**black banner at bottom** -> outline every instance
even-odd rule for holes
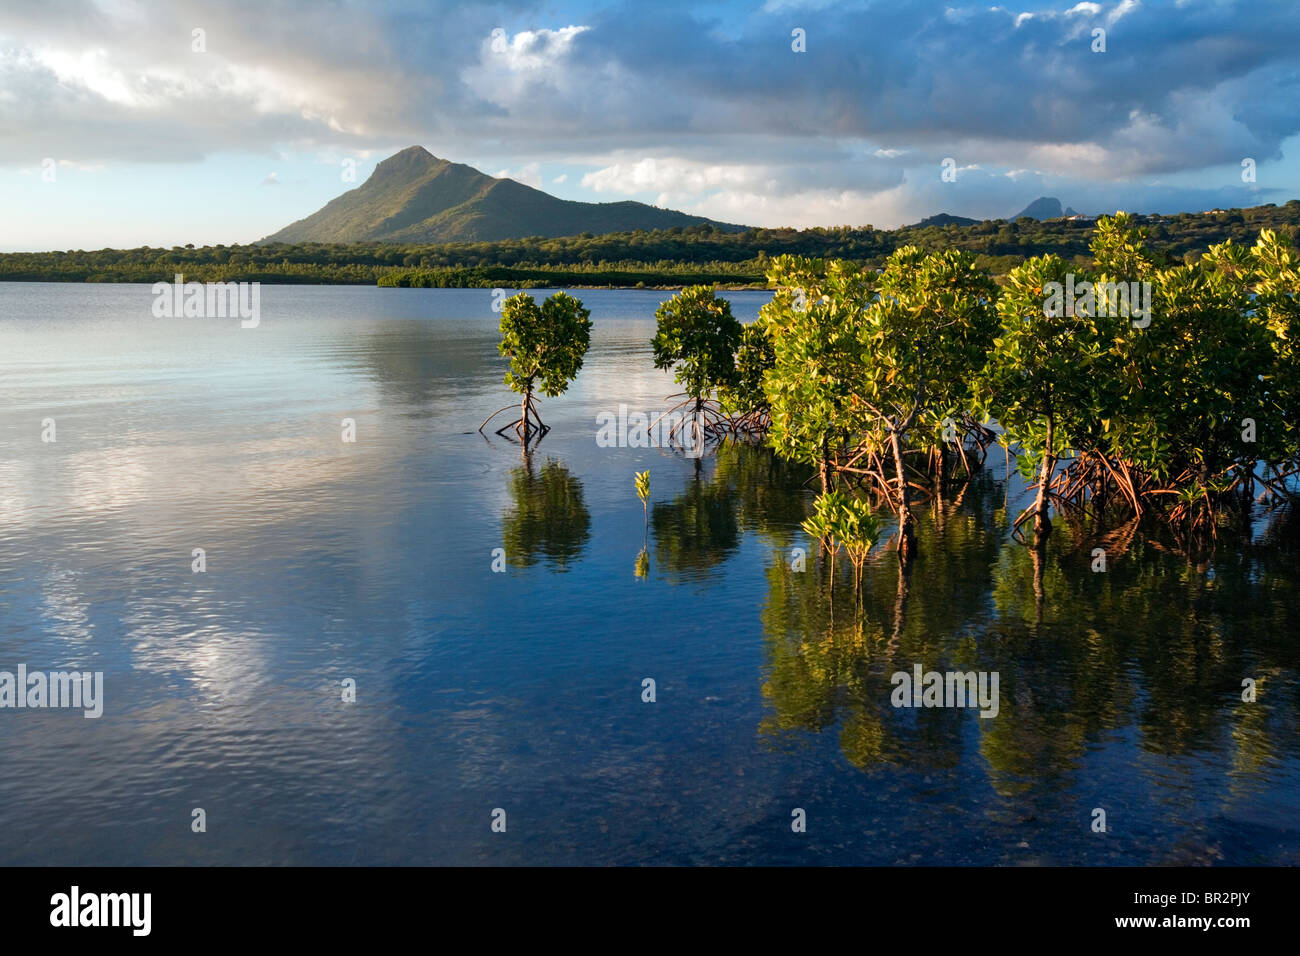
[[[94,940],[188,942],[287,940],[295,943],[399,940],[432,928],[474,927],[495,941],[514,932],[526,935],[562,930],[570,938],[595,933],[661,934],[674,927],[737,937],[837,929],[946,945],[962,940],[1018,939],[1122,937],[1183,942],[1195,936],[1224,946],[1286,931],[1295,890],[1296,869],[861,868],[841,869],[406,869],[244,868],[52,869],[8,869],[0,909],[7,941],[35,936],[83,944]]]

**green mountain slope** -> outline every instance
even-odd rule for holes
[[[967,226],[976,225],[981,221],[975,219],[943,213],[939,213],[928,217],[907,228],[920,229],[932,226]]]
[[[261,242],[365,242],[434,243],[507,240],[532,236],[549,237],[660,229],[706,224],[737,233],[745,228],[635,202],[589,203],[563,200],[509,179],[496,179],[468,166],[437,158],[422,147],[412,146],[381,162],[364,184],[332,200],[319,211],[276,232]]]

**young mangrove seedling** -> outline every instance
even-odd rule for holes
[[[834,574],[834,558],[841,548],[847,553],[854,569],[854,588],[860,588],[862,567],[870,550],[878,540],[880,531],[879,523],[867,502],[842,492],[828,492],[816,498],[814,514],[804,521],[802,526],[806,532],[818,538],[830,556],[831,573]]]
[[[650,494],[650,485],[649,470],[635,474],[635,486],[638,496],[642,502],[646,525],[648,528],[648,501]]]
[[[834,558],[840,549],[841,544],[837,536],[838,528],[836,518],[844,496],[838,492],[827,492],[816,498],[814,514],[802,522],[802,528],[810,535],[818,539],[822,548],[829,556],[831,573],[834,574]]]

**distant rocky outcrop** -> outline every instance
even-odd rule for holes
[[[1022,217],[1028,217],[1038,220],[1044,220],[1079,215],[1076,211],[1069,207],[1063,209],[1059,199],[1052,197],[1040,197],[1032,202],[1022,211],[1010,218],[1010,222]]]

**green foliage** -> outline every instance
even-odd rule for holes
[[[1224,246],[1213,247],[1205,259],[1213,266],[1236,276],[1255,297],[1252,303],[1254,318],[1270,330],[1273,361],[1271,370],[1264,374],[1265,393],[1262,397],[1261,415],[1255,416],[1261,424],[1260,457],[1271,462],[1283,461],[1300,446],[1300,256],[1272,230],[1264,230],[1247,256],[1238,254],[1232,268],[1223,265],[1227,257]]]
[[[1049,283],[1059,283],[1063,290],[1074,267],[1055,256],[1033,258],[1009,274],[996,306],[1000,324],[987,363],[975,382],[976,406],[1000,423],[1010,441],[1024,449],[1019,463],[1027,480],[1035,475],[1043,456],[1093,437],[1097,429],[1107,429],[1113,409],[1114,367],[1109,362],[1113,331],[1092,315],[1070,308],[1046,308]],[[1047,446],[1049,421],[1053,432],[1051,450]],[[1075,272],[1075,282],[1087,281],[1088,275]],[[1127,320],[1105,320],[1113,325]]]
[[[525,395],[535,389],[548,396],[557,396],[566,391],[569,383],[579,373],[590,342],[590,313],[578,299],[561,292],[548,297],[540,308],[527,293],[521,293],[504,300],[499,328],[503,337],[498,351],[512,359],[504,381],[515,391]]]
[[[675,381],[682,385],[687,395],[697,400],[708,398],[713,391],[730,385],[736,377],[735,355],[741,340],[742,326],[732,315],[728,301],[717,297],[712,288],[704,286],[691,286],[661,304],[656,312],[657,332],[652,342],[655,368],[675,368]]]
[[[848,440],[856,425],[854,395],[862,365],[862,335],[866,312],[875,294],[875,274],[851,263],[837,261],[827,262],[783,256],[773,261],[768,278],[778,288],[772,300],[761,308],[760,319],[773,348],[773,360],[763,379],[772,419],[768,442],[784,458],[818,466],[823,471],[824,490],[830,490],[827,482],[834,452]]]
[[[763,320],[759,319],[743,327],[735,356],[735,369],[731,381],[719,388],[719,396],[724,410],[735,415],[767,410],[768,401],[764,387],[764,378],[767,372],[775,364],[775,352]]]
[[[1163,484],[1190,476],[1206,485],[1235,461],[1254,461],[1255,450],[1242,444],[1242,420],[1248,417],[1277,426],[1279,421],[1266,415],[1267,387],[1263,377],[1272,371],[1275,359],[1272,332],[1250,312],[1248,295],[1239,279],[1200,264],[1157,271],[1154,275],[1153,319],[1148,329],[1123,331],[1115,340],[1120,366],[1117,383],[1122,427],[1111,432],[1111,452],[1132,461]]]
[[[861,569],[870,550],[879,538],[880,530],[879,524],[866,501],[838,491],[822,493],[815,501],[814,512],[801,524],[804,530],[821,541],[823,546],[833,558],[842,547],[848,555],[855,571],[855,584],[860,581]]]
[[[904,247],[890,256],[880,276],[848,262],[778,258],[768,277],[780,289],[760,314],[773,350],[773,362],[763,379],[772,418],[768,441],[783,458],[818,465],[823,491],[832,491],[835,472],[871,455],[878,468],[870,473],[883,482],[881,456],[891,459],[894,478],[888,482],[899,515],[900,555],[905,562],[913,555],[914,543],[903,454],[909,432],[919,424],[938,424],[946,416],[960,417],[970,406],[969,385],[983,365],[994,329],[996,286],[969,254],[953,250],[929,254],[916,247]]]
[[[814,513],[806,518],[801,524],[804,531],[818,540],[824,549],[833,556],[839,552],[842,543],[837,536],[837,518],[844,497],[843,493],[831,491],[820,494],[814,503]]]
[[[1100,456],[1112,474],[1122,469],[1133,494],[1168,495],[1162,504],[1193,519],[1237,482],[1250,481],[1260,460],[1276,468],[1293,468],[1300,453],[1296,439],[1297,381],[1294,341],[1298,317],[1296,253],[1269,231],[1250,249],[1227,243],[1216,245],[1196,263],[1157,267],[1130,217],[1121,215],[1098,222],[1094,271],[1081,272],[1054,256],[1033,258],[1010,273],[998,305],[1002,325],[984,374],[977,379],[977,404],[1023,447],[1022,470],[1028,478],[1040,461],[1067,455]],[[1150,283],[1149,315],[1123,309],[1122,283]],[[1066,285],[1072,271],[1074,287],[1090,290],[1078,303],[1047,296],[1048,284]]]
[[[1128,213],[1120,211],[1113,217],[1102,217],[1097,221],[1096,232],[1090,245],[1096,270],[1103,276],[1107,275],[1129,281],[1144,279],[1151,273],[1152,261],[1144,244],[1147,231],[1137,225],[1135,217]]]
[[[847,498],[836,522],[836,535],[841,541],[855,569],[855,581],[860,581],[862,567],[869,552],[880,536],[880,526],[866,501],[858,498]]]
[[[639,498],[643,504],[643,513],[648,524],[648,501],[650,497],[650,479],[649,470],[635,474],[635,487]]]
[[[905,247],[891,255],[879,280],[880,295],[867,314],[861,333],[863,366],[858,376],[859,402],[866,414],[862,426],[872,443],[881,448],[891,432],[903,436],[916,424],[938,424],[943,417],[962,413],[970,406],[969,385],[983,366],[993,335],[996,318],[993,304],[998,292],[990,277],[978,268],[972,256],[955,250],[927,254],[916,247]]]
[[[1194,534],[1214,527],[1218,504],[1230,490],[1254,488],[1262,461],[1272,473],[1266,485],[1275,495],[1300,469],[1300,259],[1292,246],[1268,230],[1248,249],[1224,242],[1192,264],[1163,264],[1151,253],[1134,218],[1122,214],[1098,222],[1092,269],[1052,255],[1031,258],[1010,271],[1000,291],[968,253],[904,247],[891,254],[879,276],[850,263],[780,257],[768,272],[778,291],[759,315],[774,357],[761,382],[771,410],[770,444],[783,458],[820,467],[823,491],[832,491],[835,471],[847,469],[892,496],[899,519],[900,559],[911,549],[908,491],[918,477],[945,482],[943,423],[960,424],[963,459],[968,432],[983,446],[995,433],[971,425],[982,417],[998,421],[1026,479],[1037,480],[1040,495],[1032,512],[1039,541],[1049,532],[1048,503],[1096,511],[1118,492],[1138,514],[1151,505]],[[816,526],[834,552],[838,538],[826,527]]]

